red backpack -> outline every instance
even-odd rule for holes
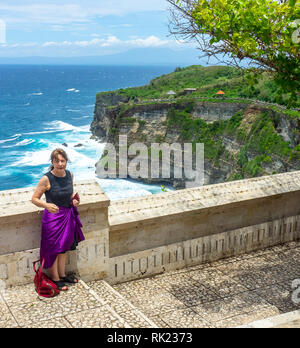
[[[41,267],[36,270],[35,264],[40,261],[40,260],[33,262],[33,268],[36,274],[34,279],[35,289],[39,296],[50,298],[55,296],[59,294],[61,292],[60,291],[57,286],[53,282],[53,281],[42,272],[44,265],[45,260],[43,258],[41,265]]]

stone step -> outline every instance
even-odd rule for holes
[[[90,288],[89,292],[92,294],[111,309],[116,315],[120,316],[129,327],[134,328],[158,328],[158,326],[144,314],[131,303],[126,299],[119,293],[109,284],[103,280],[93,281],[85,285]]]
[[[248,324],[237,327],[240,328],[300,328],[300,310],[296,310],[296,311],[285,313],[279,315],[264,319],[252,322]]]

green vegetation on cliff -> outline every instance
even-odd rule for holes
[[[209,98],[216,97],[216,93],[220,90],[224,92],[226,98],[250,98],[272,103],[276,103],[284,105],[288,102],[284,97],[279,98],[276,94],[277,86],[266,72],[263,76],[257,83],[256,87],[250,87],[248,81],[244,75],[243,71],[236,68],[225,66],[219,66],[203,67],[199,65],[195,65],[184,68],[176,68],[174,72],[161,76],[150,81],[149,85],[117,90],[116,93],[121,96],[130,100],[138,100],[175,98],[166,94],[170,91],[174,91],[177,97],[184,96],[184,88],[194,88],[198,89],[190,96],[197,97],[205,97]],[[99,97],[104,94],[109,92],[104,92],[97,95]],[[298,106],[300,106],[300,98],[298,98]]]
[[[192,142],[194,152],[196,143],[204,143],[204,157],[212,162],[218,167],[220,159],[224,161],[232,161],[236,162],[236,169],[230,180],[253,177],[264,174],[263,167],[276,160],[278,160],[286,164],[293,164],[300,169],[300,144],[292,146],[290,142],[284,140],[278,133],[280,113],[270,110],[254,115],[251,126],[245,122],[245,113],[241,110],[234,114],[230,120],[222,120],[208,123],[201,119],[193,119],[190,114],[193,109],[193,102],[177,109],[174,107],[169,110],[168,115],[168,128],[172,129],[176,128],[182,142]],[[226,149],[223,140],[225,137],[239,144],[240,150],[234,159],[232,153]],[[293,136],[298,134],[300,129],[295,129]]]

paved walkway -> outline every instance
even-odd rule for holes
[[[300,327],[300,242],[294,242],[261,251],[230,258],[212,263],[184,269],[152,277],[116,285],[112,287],[104,281],[84,282],[71,286],[69,290],[52,299],[39,298],[35,292],[33,284],[5,289],[0,297],[0,327],[71,327],[132,328],[144,327],[181,328],[255,327]],[[274,319],[263,320],[271,317]]]

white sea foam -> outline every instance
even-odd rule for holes
[[[69,169],[75,172],[76,176],[84,179],[88,176],[94,176],[95,168],[95,164],[102,155],[105,144],[101,144],[89,138],[91,133],[85,132],[80,133],[82,127],[76,127],[72,126],[72,130],[76,129],[76,141],[74,141],[74,134],[67,132],[60,140],[53,138],[53,142],[46,139],[39,139],[40,144],[47,144],[47,148],[34,151],[26,151],[21,158],[9,166],[10,167],[37,166],[50,165],[50,156],[52,151],[57,148],[63,148],[66,152],[70,160],[68,164]],[[25,139],[18,144],[25,146],[30,143],[34,139]],[[67,124],[63,124],[62,126],[69,129],[71,125]],[[79,147],[76,147],[79,143],[83,145]],[[61,144],[67,142],[67,146]],[[59,121],[63,123],[65,122]]]
[[[18,140],[18,138],[20,135],[16,136],[15,136],[12,138],[1,140],[0,139],[0,144],[8,142],[15,141],[17,138]]]
[[[25,146],[30,144],[34,142],[36,142],[32,139],[25,139],[21,141],[16,144],[15,146]]]
[[[44,94],[41,92],[38,92],[34,93],[28,94],[34,96],[39,96]]]
[[[82,126],[77,127],[65,122],[61,121],[54,121],[47,124],[53,127],[48,129],[56,129],[59,131],[68,131],[70,130],[80,132],[89,132],[90,130],[90,124]]]
[[[24,153],[24,155],[20,160],[16,162],[11,165],[12,167],[33,166],[37,166],[46,164],[50,163],[50,160],[51,150],[49,149],[45,150],[33,151],[28,151]]]
[[[117,200],[127,198],[142,196],[151,195],[151,193],[147,189],[146,185],[129,181],[122,179],[100,179],[96,176],[95,179],[111,200]],[[157,185],[157,191],[159,192],[161,186]]]
[[[45,134],[49,133],[53,133],[57,132],[53,130],[51,131],[47,131],[33,132],[23,133],[23,135],[30,135]]]
[[[80,153],[73,148],[68,147],[66,151],[67,151],[69,157],[72,164],[73,167],[74,165],[74,168],[79,168],[79,167],[83,168],[94,167],[95,163],[95,160],[81,153]]]
[[[79,127],[78,128],[80,131],[85,132],[90,132],[90,124],[87,125]]]
[[[61,121],[53,121],[45,124],[47,127],[46,129],[48,130],[65,131],[74,130],[78,130],[78,127],[76,127],[68,123]]]
[[[79,90],[74,88],[71,88],[66,90],[68,92],[80,93],[79,92],[81,91]]]

